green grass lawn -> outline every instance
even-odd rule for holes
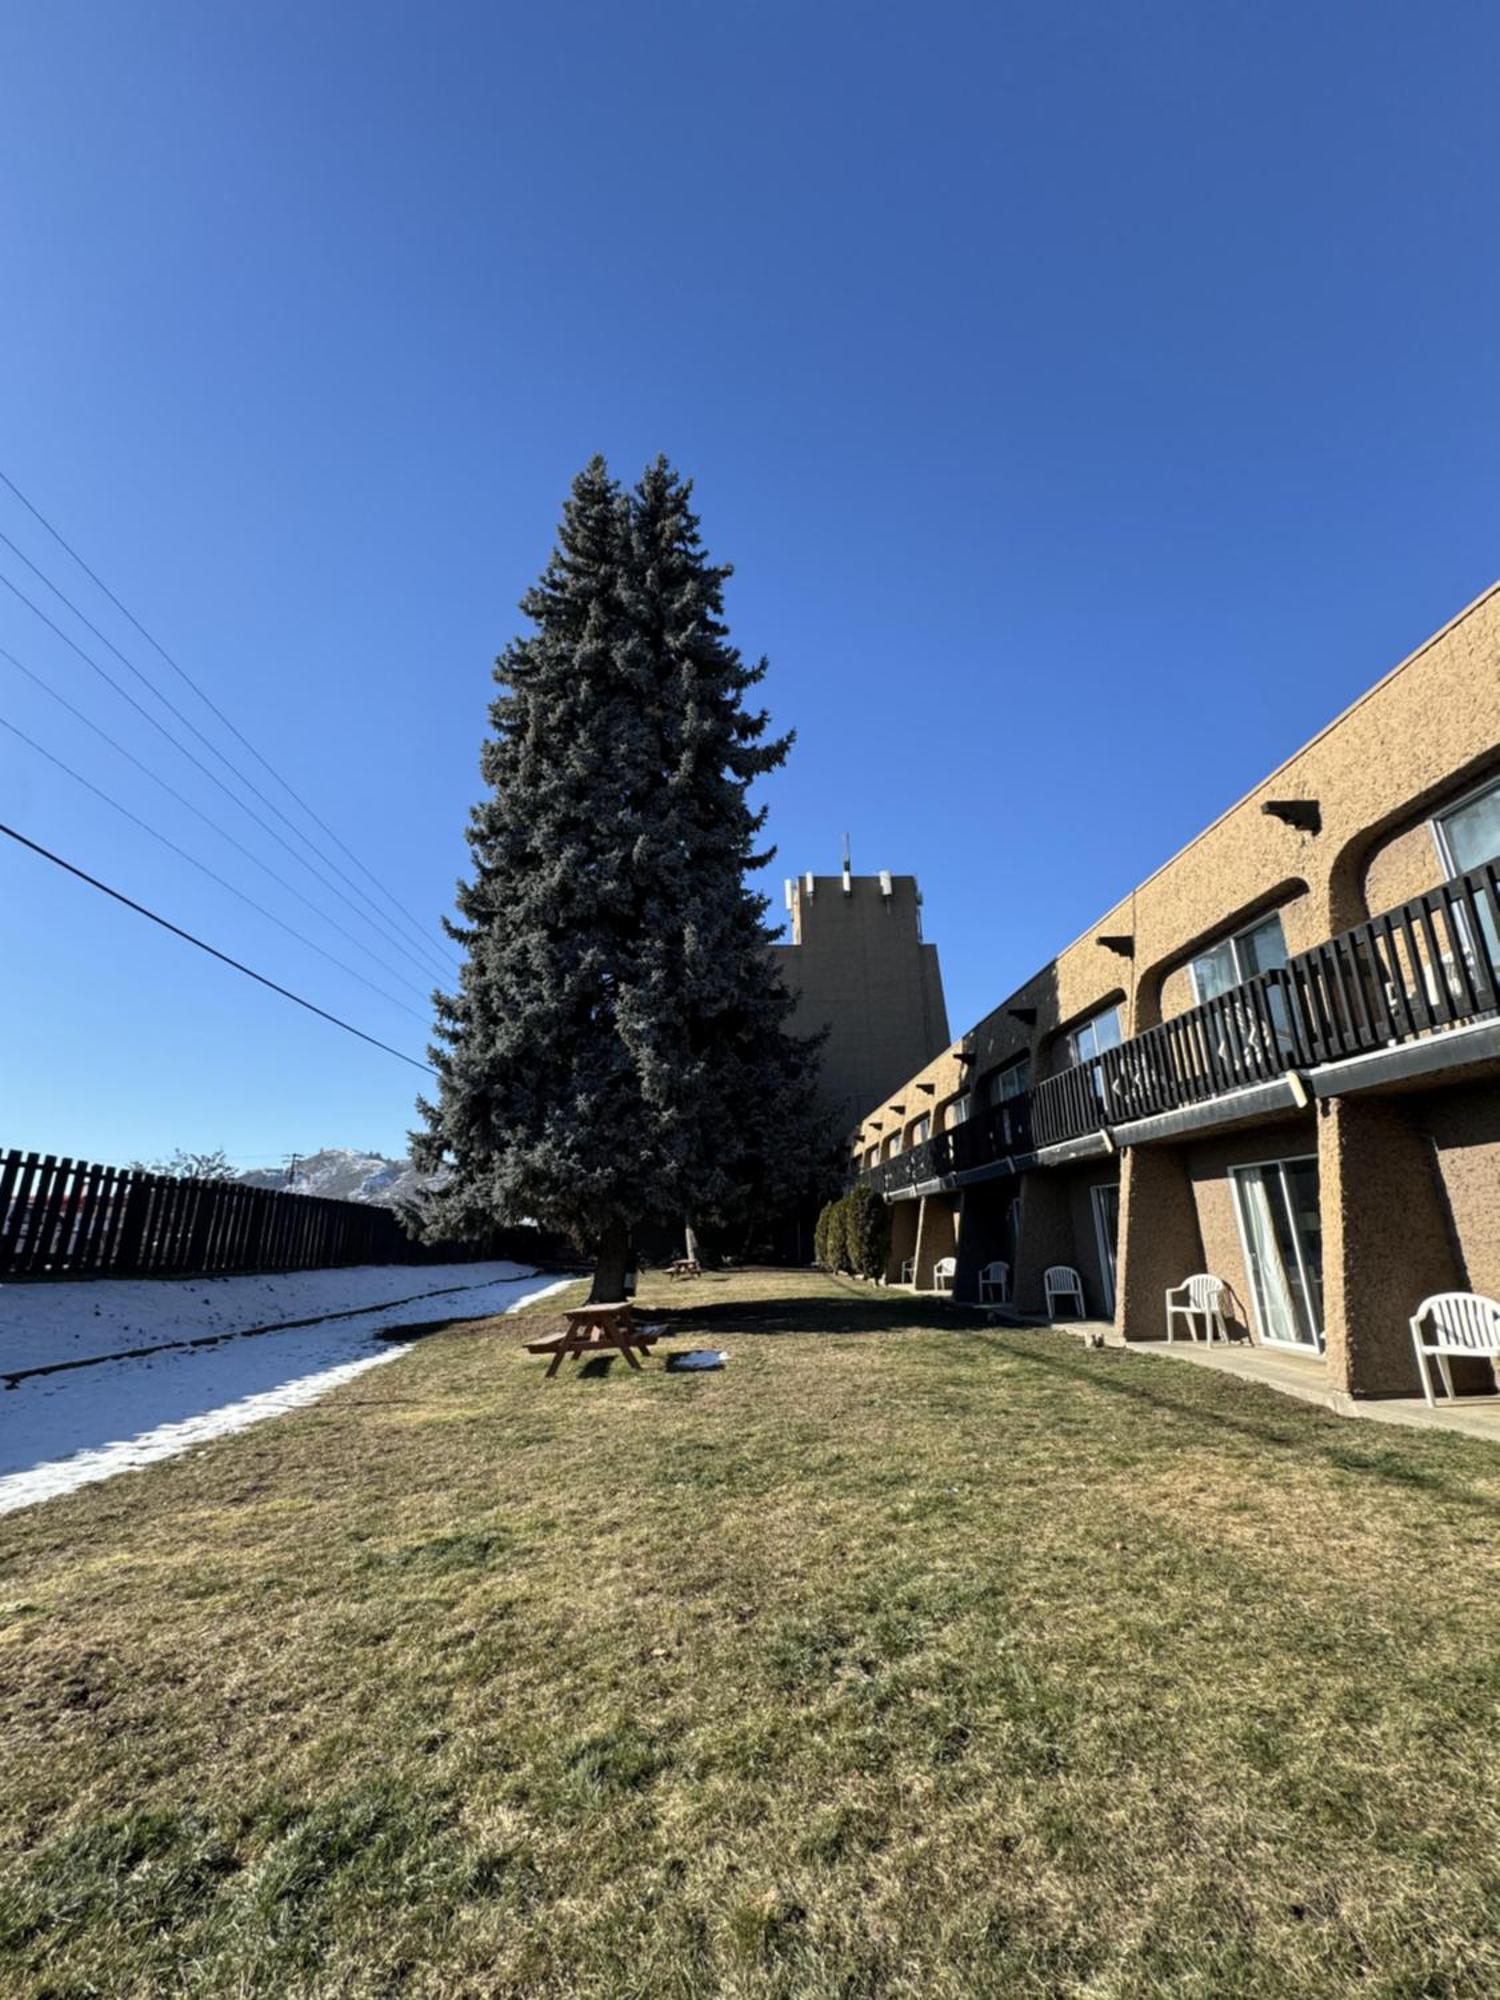
[[[548,1385],[516,1319],[441,1331],[307,1411],[0,1521],[0,1991],[29,1995],[471,1995],[660,2000],[678,1996],[1005,1996],[1494,1996],[1500,1988],[1500,1454],[1475,1440],[1355,1426],[1184,1364],[966,1324],[961,1314],[800,1274],[759,1273],[643,1291],[673,1309],[673,1335],[729,1349],[728,1370],[694,1377],[570,1364]]]

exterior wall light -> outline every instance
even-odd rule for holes
[[[1271,816],[1294,828],[1315,835],[1322,831],[1321,803],[1316,800],[1274,800],[1263,802],[1261,809],[1264,814]]]

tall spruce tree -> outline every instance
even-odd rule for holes
[[[528,1217],[564,1232],[595,1256],[594,1299],[621,1297],[634,1230],[645,1224],[740,1224],[754,1207],[809,1191],[825,1166],[827,1139],[815,1107],[816,1045],[787,1034],[791,1002],[767,954],[766,901],[745,879],[771,855],[755,851],[766,814],[747,803],[751,782],[784,761],[792,738],[766,739],[767,716],[743,705],[766,665],[747,666],[728,638],[721,591],[730,568],[709,562],[685,482],[661,459],[625,495],[597,457],[575,480],[551,561],[520,607],[535,629],[501,654],[481,772],[489,790],[469,818],[473,876],[460,884],[452,935],[465,949],[457,993],[438,999],[436,1102],[422,1102],[413,1155],[425,1170],[448,1169],[427,1216],[431,1233],[473,1233]]]

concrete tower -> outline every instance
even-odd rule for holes
[[[921,940],[920,893],[913,875],[852,876],[846,856],[845,872],[837,876],[805,875],[785,883],[792,941],[770,947],[785,982],[798,998],[790,1027],[804,1036],[826,1027],[830,1030],[822,1055],[822,1091],[841,1131],[848,1129],[948,1045],[949,1032],[936,946]]]

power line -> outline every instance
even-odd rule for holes
[[[435,1075],[430,1065],[412,1058],[282,986],[110,886],[1,821],[0,833],[214,958],[333,1025],[411,1066]]]
[[[425,964],[382,916],[372,917],[350,905],[347,898],[313,866],[303,845],[295,845],[238,795],[198,756],[8,577],[0,573],[0,582],[218,789],[332,893],[341,898],[354,916],[377,927],[383,941],[391,943],[430,978],[439,962],[429,948]],[[90,631],[95,633],[172,715],[230,769],[234,769],[206,736],[103,634],[70,601],[2,531],[0,539]],[[248,780],[235,771],[235,776],[277,813],[301,843],[305,839],[293,823]],[[446,969],[439,968],[438,977],[447,977]]]
[[[310,819],[380,891],[387,901],[403,916],[425,945],[432,947],[428,930],[324,821],[143,624],[2,469],[0,479],[12,494],[163,660]]]
[[[292,883],[145,762],[2,645],[0,656],[173,798],[319,918],[420,998],[427,997],[409,976],[323,910]]]
[[[290,844],[263,821],[213,773],[207,773],[228,797],[274,836],[325,887],[341,893],[313,864],[306,851],[307,836],[273,799],[243,773],[227,755],[101,630],[9,536],[0,531],[0,541],[121,663],[234,777],[289,829],[299,846]],[[364,921],[378,926],[381,936],[417,963],[412,947],[365,892],[335,862],[327,864],[368,909],[355,912]],[[425,972],[438,965],[440,977],[446,976],[430,944],[423,939],[423,950],[428,953]]]
[[[34,739],[7,718],[0,714],[0,726],[131,822],[304,946],[316,952],[330,963],[412,1018],[423,1023],[424,1017],[287,923],[131,810]]]

